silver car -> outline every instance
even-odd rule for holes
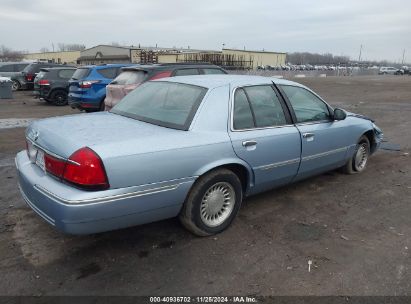
[[[147,82],[129,94],[109,112],[82,114],[44,119],[32,123],[27,130],[27,150],[17,154],[16,161],[21,192],[28,205],[50,224],[65,232],[75,234],[87,234],[122,228],[178,216],[186,228],[200,236],[212,235],[226,229],[235,217],[245,197],[340,167],[347,173],[359,173],[365,169],[369,156],[376,151],[382,139],[382,132],[370,119],[330,106],[311,90],[297,83],[280,79],[253,76],[217,75],[173,77]]]

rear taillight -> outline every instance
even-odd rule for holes
[[[170,77],[172,73],[172,71],[163,71],[165,72],[161,72],[155,75],[148,80],[152,80],[168,77]]]
[[[67,161],[65,167],[63,177],[64,180],[83,188],[94,189],[107,189],[109,185],[107,177],[103,163],[101,159],[94,151],[87,147],[85,147],[78,150],[71,155]]]
[[[25,75],[25,76],[26,81],[29,81],[30,82],[34,80],[35,76],[35,74],[34,74],[29,73]]]
[[[99,80],[89,80],[87,81],[83,81],[79,82],[79,87],[82,88],[91,88],[92,85],[96,83],[98,83],[101,81]]]
[[[91,149],[87,147],[85,147],[78,150],[71,155],[68,160],[58,158],[44,152],[44,168],[46,172],[58,178],[75,185],[75,186],[89,190],[103,190],[109,188],[109,184],[103,163],[100,157]],[[28,154],[32,163],[37,162],[36,159],[37,150],[31,148],[31,143],[27,141]],[[31,155],[31,149],[36,152]]]
[[[50,85],[50,84],[49,80],[41,79],[43,80],[39,80],[38,83],[38,85]]]
[[[63,177],[65,167],[66,165],[66,161],[61,159],[59,159],[48,154],[44,154],[44,158],[45,170],[49,173],[59,178]]]

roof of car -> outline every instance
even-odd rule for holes
[[[272,77],[255,76],[245,75],[227,75],[217,74],[215,75],[204,75],[182,76],[166,78],[159,79],[153,81],[167,81],[172,82],[189,84],[204,87],[209,89],[218,87],[228,85],[235,87],[251,85],[268,84],[274,83],[280,85],[292,85],[304,87],[304,86],[298,83],[283,79]]]
[[[144,64],[129,66],[123,67],[122,70],[142,70],[161,69],[167,69],[188,68],[215,68],[223,70],[222,68],[216,65],[210,63],[204,62],[206,63],[172,63],[150,64]]]
[[[122,64],[107,64],[93,65],[89,65],[77,67],[80,68],[91,68],[102,69],[112,67],[120,67],[131,66],[134,64],[129,64],[126,63]]]
[[[58,66],[60,67],[55,67],[41,68],[40,71],[45,71],[60,70],[65,69],[65,70],[67,69],[76,70],[77,68],[73,66]]]

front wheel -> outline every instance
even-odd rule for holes
[[[226,169],[218,169],[199,178],[194,185],[189,194],[180,213],[179,219],[187,229],[196,235],[201,236],[207,236],[219,233],[227,228],[235,217],[239,210],[241,205],[243,192],[241,183],[237,175],[231,171]]]
[[[352,174],[359,173],[365,170],[370,154],[370,143],[368,139],[365,135],[363,135],[358,142],[356,146],[356,148],[354,154],[351,159],[347,162],[343,168],[343,172],[347,174]]]

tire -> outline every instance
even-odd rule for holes
[[[12,91],[17,91],[21,89],[21,83],[20,85],[19,81],[15,80],[12,80]]]
[[[228,169],[217,169],[201,177],[196,181],[188,195],[179,216],[180,221],[189,231],[198,236],[210,236],[224,231],[231,223],[237,214],[241,206],[243,193],[242,185],[238,176]]]
[[[364,134],[359,140],[356,146],[355,151],[353,155],[342,168],[342,171],[346,174],[355,174],[360,173],[364,171],[368,162],[368,160],[370,156],[370,143],[368,139]]]
[[[54,105],[59,106],[63,106],[68,104],[68,94],[66,91],[62,90],[57,90],[52,92],[49,99],[51,100]]]

